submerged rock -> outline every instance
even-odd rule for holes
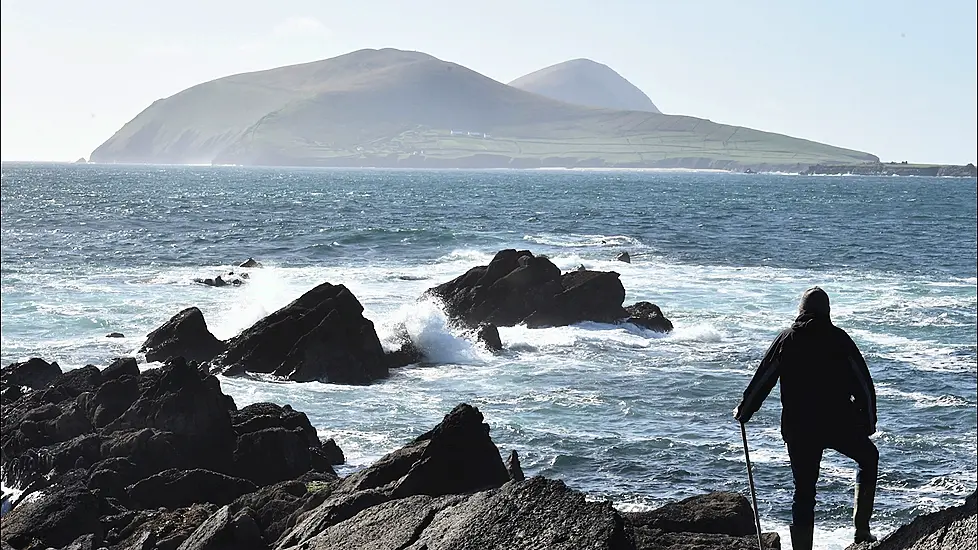
[[[503,349],[503,347],[497,327],[491,324],[483,324],[479,326],[476,336],[477,341],[483,344],[491,351],[499,351]]]
[[[657,332],[669,332],[673,330],[673,325],[671,321],[664,316],[659,306],[651,303],[642,301],[624,308],[629,316],[623,321]]]
[[[125,338],[125,335],[119,332],[111,332],[105,335],[106,338]]]
[[[140,353],[145,353],[147,361],[151,362],[168,360],[175,357],[182,357],[189,361],[209,361],[225,349],[225,344],[214,336],[208,329],[202,313],[197,307],[190,307],[181,311],[160,327],[148,334],[147,338],[140,348]]]
[[[253,258],[249,257],[247,260],[238,265],[243,268],[258,268],[263,267],[262,264]]]
[[[195,278],[194,281],[196,283],[214,287],[225,287],[229,286],[236,287],[245,284],[248,278],[247,274],[243,273],[239,275],[235,275],[233,271],[226,274],[220,274],[213,278]]]
[[[298,382],[313,381],[360,384],[371,382],[388,376],[388,361],[371,321],[364,318],[362,305],[345,286],[322,283],[288,305],[260,320],[251,327],[227,342],[227,349],[212,361],[212,367],[228,375],[251,373],[269,373]]]
[[[629,254],[627,251],[623,251],[616,255],[615,260],[620,261],[626,263],[631,263],[631,259]]]

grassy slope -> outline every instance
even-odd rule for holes
[[[413,52],[364,50],[329,60],[229,77],[198,85],[150,106],[92,154],[93,161],[148,162],[210,162],[247,164],[358,165],[424,164],[433,165],[534,165],[684,166],[709,167],[804,165],[818,163],[855,163],[876,160],[871,155],[780,135],[724,125],[690,117],[590,108],[567,104],[507,86],[458,65]],[[478,132],[481,136],[452,135],[452,131]]]

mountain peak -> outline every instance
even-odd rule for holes
[[[550,66],[528,74],[510,82],[510,86],[564,102],[592,107],[661,113],[649,97],[637,87],[607,65],[585,58],[577,58]]]

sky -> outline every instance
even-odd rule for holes
[[[21,0],[2,2],[2,140],[2,160],[73,160],[84,157],[154,101],[204,81],[238,73],[333,57],[359,49],[388,47],[421,51],[468,67],[503,83],[561,61],[583,57],[607,64],[645,92],[664,113],[689,115],[808,139],[877,154],[882,160],[962,164],[976,161],[978,114],[976,1],[799,1],[447,0],[266,1],[170,0],[166,2]]]

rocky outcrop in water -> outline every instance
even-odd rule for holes
[[[974,164],[960,165],[926,165],[890,162],[886,163],[876,162],[868,162],[866,163],[833,165],[825,164],[816,164],[809,167],[802,173],[806,175],[853,175],[876,176],[919,176],[942,177],[968,177],[973,178],[978,176],[978,169]]]
[[[164,324],[148,334],[139,351],[146,354],[146,358],[148,362],[165,361],[178,356],[190,361],[209,361],[225,349],[225,344],[209,331],[202,313],[197,307],[190,307],[181,311]]]
[[[875,543],[860,543],[849,546],[847,550],[920,550],[971,549],[978,547],[978,493],[974,492],[966,499],[964,504],[920,516]]]
[[[220,274],[212,278],[198,278],[192,279],[195,283],[213,287],[237,287],[246,283],[250,277],[247,273],[240,273],[236,274],[232,270],[231,272]]]
[[[212,361],[212,367],[228,374],[255,373],[268,373],[295,381],[315,381],[345,383],[366,383],[386,377],[388,373],[388,363],[372,322],[362,316],[363,308],[357,299],[345,286],[322,283],[283,308],[260,320],[251,327],[228,341],[226,351]]]
[[[432,429],[368,467],[340,480],[328,467],[329,458],[303,412],[264,402],[239,409],[222,393],[216,379],[191,363],[176,358],[160,368],[140,372],[133,360],[123,359],[102,370],[92,366],[58,375],[51,383],[3,404],[2,469],[7,479],[25,489],[25,497],[0,519],[0,542],[5,549],[200,549],[223,548],[284,549],[411,549],[415,550],[577,548],[619,550],[690,547],[694,541],[698,548],[746,548],[752,538],[741,534],[751,517],[738,496],[715,494],[643,515],[618,513],[609,502],[592,502],[559,481],[536,477],[525,479],[515,451],[505,465],[480,411],[466,404],[457,405]]]
[[[498,252],[488,266],[477,266],[457,278],[427,290],[425,295],[436,297],[443,302],[447,313],[452,319],[466,326],[474,327],[488,323],[503,327],[524,324],[529,327],[563,326],[586,321],[609,323],[621,322],[634,316],[622,306],[626,294],[618,273],[584,270],[580,269],[563,274],[546,256],[534,256],[531,252],[509,249]],[[671,330],[671,323],[655,322],[647,325],[654,330]]]
[[[224,342],[217,339],[208,330],[202,313],[195,307],[185,309],[148,335],[140,351],[145,353],[148,361],[165,361],[179,356],[206,363],[212,371],[231,376],[252,373],[270,374],[294,381],[314,381],[362,385],[388,376],[388,369],[420,361],[421,353],[408,342],[399,352],[385,354],[372,322],[362,316],[363,306],[345,286],[322,283],[286,306],[260,320],[237,336]]]

